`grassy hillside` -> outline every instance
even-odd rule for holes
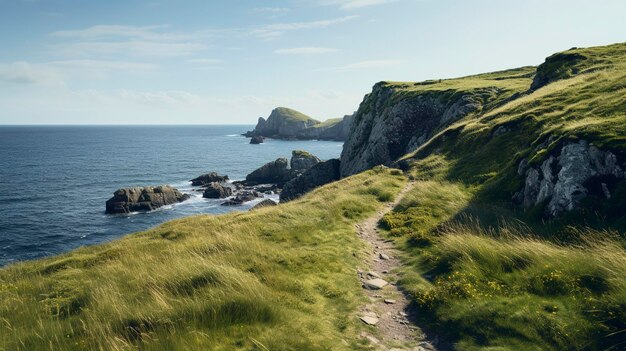
[[[472,90],[490,96],[479,109],[443,129],[400,163],[415,186],[380,224],[387,236],[403,249],[404,266],[399,284],[409,293],[423,324],[462,350],[620,350],[626,346],[626,184],[617,182],[609,200],[586,199],[580,210],[557,218],[546,217],[539,207],[524,209],[512,203],[512,195],[525,183],[517,169],[522,158],[537,166],[563,142],[583,139],[615,153],[622,165],[626,158],[626,43],[604,47],[572,50],[552,56],[542,65],[455,79],[417,83],[381,82],[394,88],[392,103],[421,94],[451,96]],[[0,350],[116,349],[169,350],[179,349],[246,350],[357,350],[371,347],[358,337],[361,327],[353,312],[363,301],[355,269],[361,260],[363,247],[354,231],[354,224],[376,211],[380,204],[393,198],[407,181],[399,172],[378,168],[323,187],[287,205],[216,217],[198,216],[176,221],[103,245],[80,249],[65,255],[14,265],[0,271]]]
[[[341,350],[368,349],[356,336],[361,325],[352,313],[361,301],[360,286],[355,269],[362,246],[354,231],[354,224],[374,212],[380,203],[392,199],[405,181],[403,176],[385,169],[378,169],[329,185],[287,205],[221,216],[197,216],[167,223],[147,232],[134,234],[108,244],[79,249],[68,254],[47,259],[13,265],[0,271],[0,350],[176,350],[187,349],[210,350]]]
[[[313,121],[319,124],[319,122],[311,117],[300,112],[289,108],[283,107],[278,107],[273,111],[283,119],[290,121],[297,122],[301,121],[304,122],[309,121]]]
[[[626,260],[624,182],[618,183],[611,200],[586,199],[580,210],[555,219],[545,218],[539,208],[522,209],[512,204],[511,195],[523,185],[523,178],[517,175],[518,163],[525,158],[538,165],[560,142],[583,139],[614,152],[622,162],[626,153],[626,44],[605,47],[571,50],[561,55],[553,55],[539,69],[543,85],[532,88],[529,82],[524,95],[459,121],[439,133],[414,153],[405,157],[417,186],[382,223],[389,236],[405,249],[407,266],[401,284],[412,296],[426,324],[435,330],[443,331],[459,350],[617,350],[626,347]],[[428,90],[440,89],[446,91],[484,85],[484,81],[470,77],[428,84]],[[562,58],[575,53],[574,60]],[[412,89],[406,93],[420,93]]]

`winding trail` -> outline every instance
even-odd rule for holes
[[[369,255],[363,262],[363,267],[368,267],[367,270],[358,269],[359,277],[363,284],[363,288],[370,301],[367,305],[361,307],[358,316],[362,322],[369,325],[370,331],[361,333],[361,337],[368,339],[378,350],[398,351],[402,350],[421,351],[440,351],[444,348],[438,347],[437,337],[430,340],[423,331],[414,323],[415,312],[410,307],[410,302],[406,295],[396,286],[397,276],[394,270],[403,264],[397,257],[399,253],[391,240],[386,240],[379,234],[378,223],[383,216],[392,210],[413,187],[413,183],[409,183],[402,189],[393,202],[387,203],[382,210],[355,226],[358,236],[368,244]]]

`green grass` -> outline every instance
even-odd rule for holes
[[[440,181],[417,181],[415,187],[394,210],[380,221],[385,233],[403,249],[405,266],[401,271],[400,285],[409,293],[420,312],[421,323],[453,342],[457,350],[595,350],[618,349],[626,343],[626,258],[625,242],[616,233],[579,229],[577,242],[566,243],[543,239],[524,224],[516,220],[501,209],[474,202],[474,190],[459,183]],[[494,212],[501,215],[490,222]]]
[[[273,110],[283,118],[289,121],[293,121],[296,122],[300,121],[304,122],[309,121],[313,121],[318,123],[320,122],[316,120],[311,117],[293,109],[285,107],[279,107]]]
[[[622,350],[626,345],[626,244],[623,234],[626,229],[626,185],[619,183],[613,191],[615,195],[609,200],[588,198],[581,209],[556,219],[544,218],[538,209],[523,210],[511,204],[511,195],[523,186],[523,178],[517,175],[518,164],[524,157],[533,165],[539,164],[562,142],[584,139],[601,148],[611,150],[624,162],[626,154],[626,60],[626,43],[612,46],[571,50],[560,56],[555,55],[539,68],[547,84],[530,92],[530,80],[521,68],[520,76],[501,83],[526,84],[515,88],[526,92],[510,100],[494,99],[501,101],[442,130],[414,153],[403,158],[416,185],[395,210],[384,217],[380,224],[388,236],[403,248],[406,267],[401,272],[400,284],[412,297],[425,325],[442,334],[460,350]],[[486,88],[490,83],[480,76],[417,84],[400,83],[399,88],[411,90],[405,94],[431,94],[436,88],[443,92]],[[505,128],[505,133],[493,133],[499,128]],[[552,142],[539,147],[552,136]],[[577,59],[567,58],[573,53]]]
[[[355,268],[360,261],[363,247],[354,230],[354,224],[375,212],[381,203],[393,198],[405,181],[403,176],[386,169],[377,169],[331,184],[287,205],[219,216],[197,216],[170,222],[148,231],[131,235],[107,244],[83,248],[61,256],[13,265],[0,270],[0,350],[179,350],[184,349],[219,350],[349,350],[370,348],[357,337],[361,324],[353,313],[363,299]]]

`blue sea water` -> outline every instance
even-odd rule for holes
[[[100,243],[114,239],[128,233],[144,230],[174,218],[203,213],[217,214],[235,210],[244,210],[252,206],[234,207],[219,206],[222,201],[203,199],[200,192],[194,192],[188,180],[210,171],[226,174],[233,180],[243,179],[250,172],[265,163],[280,157],[289,157],[293,149],[304,149],[323,159],[335,158],[340,155],[342,143],[326,141],[291,141],[269,140],[263,145],[249,145],[249,140],[239,135],[254,126],[0,126],[0,265],[64,252],[80,246]],[[171,184],[183,192],[192,194],[192,199],[179,204],[164,207],[152,212],[127,215],[105,215],[105,202],[115,190],[122,187],[155,185]]]

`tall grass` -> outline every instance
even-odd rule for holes
[[[83,248],[61,256],[18,264],[0,270],[0,350],[172,350],[191,349],[214,350],[289,350],[368,349],[356,336],[361,325],[352,313],[362,297],[354,269],[359,261],[361,243],[355,234],[353,225],[375,211],[381,202],[395,195],[403,183],[403,176],[379,168],[321,188],[288,205],[220,216],[197,216],[169,222],[146,232],[134,234],[107,244]]]
[[[515,219],[497,207],[477,204],[473,197],[474,191],[461,184],[442,181],[418,181],[413,189],[392,212],[383,218],[380,225],[405,249],[405,266],[399,283],[412,297],[424,324],[441,333],[455,343],[458,350],[592,350],[619,349],[626,344],[626,257],[625,243],[616,232],[573,228],[566,228],[576,240],[565,243],[546,239],[534,233],[531,227]],[[493,216],[494,211],[503,215],[497,222],[485,221]]]

